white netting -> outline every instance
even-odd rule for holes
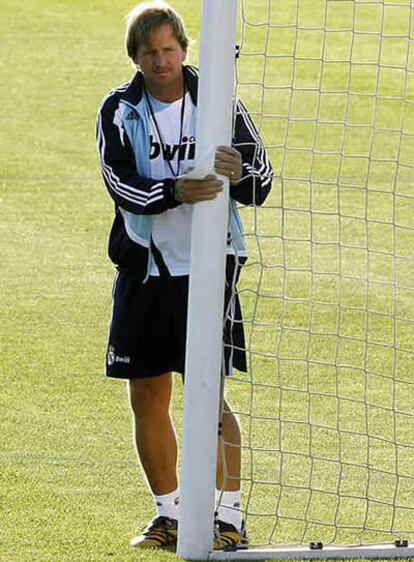
[[[241,420],[243,435],[243,508],[252,544],[306,544],[312,541],[334,544],[366,544],[414,538],[414,56],[413,1],[346,0],[241,0],[241,30],[236,92],[249,109],[265,142],[276,175],[272,191],[263,208],[241,210],[250,257],[239,282],[248,351],[248,375],[237,373],[227,385],[227,395]]]

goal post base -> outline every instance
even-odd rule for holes
[[[410,543],[408,547],[398,547],[393,544],[350,547],[328,546],[318,549],[314,549],[309,547],[287,548],[238,550],[233,552],[217,551],[211,552],[209,556],[209,560],[248,560],[271,559],[329,559],[374,558],[403,558],[414,557],[414,543]]]

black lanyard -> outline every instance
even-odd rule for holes
[[[182,142],[184,120],[185,110],[185,106],[186,88],[184,84],[183,96],[181,104],[180,125],[179,141],[177,155],[178,164],[175,172],[170,161],[171,160],[166,159],[166,144],[161,133],[158,123],[156,119],[155,114],[146,89],[144,91],[149,109],[150,111],[151,117],[156,129],[159,141],[161,145],[163,155],[172,174],[174,178],[179,177],[180,167],[180,157]]]

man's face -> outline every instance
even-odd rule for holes
[[[177,90],[181,96],[182,78],[182,64],[186,56],[186,52],[181,46],[174,34],[171,24],[164,24],[150,32],[147,43],[139,47],[135,61],[139,66],[143,73],[146,85],[150,93],[167,95],[171,93],[173,97]]]

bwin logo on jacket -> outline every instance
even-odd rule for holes
[[[188,136],[183,136],[181,145],[177,144],[171,145],[167,143],[163,146],[160,145],[162,144],[154,139],[153,135],[150,135],[150,152],[149,157],[151,161],[159,157],[161,153],[161,147],[163,150],[163,156],[165,161],[173,161],[176,157],[178,151],[178,157],[180,161],[187,160],[194,160],[195,156],[195,150],[196,142],[194,136],[186,137]]]

